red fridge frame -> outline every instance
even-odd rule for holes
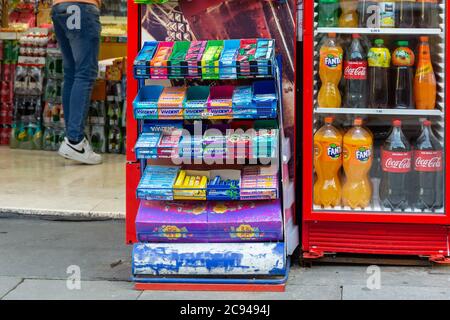
[[[135,4],[134,1],[127,1],[127,8],[128,12],[127,21],[127,43],[127,84],[126,133],[126,162],[127,160],[126,170],[126,243],[131,244],[137,242],[135,228],[135,220],[137,213],[139,202],[136,196],[136,189],[140,179],[140,164],[137,160],[134,151],[134,146],[136,142],[138,133],[137,121],[134,119],[132,103],[138,91],[138,82],[132,77],[133,73],[133,63],[140,49],[140,24],[137,22],[140,17],[139,5]]]
[[[302,241],[303,257],[307,259],[319,258],[328,253],[388,254],[426,256],[435,262],[450,263],[450,191],[448,187],[450,180],[446,174],[445,203],[444,214],[440,215],[422,214],[396,214],[357,212],[353,213],[329,211],[313,212],[313,192],[312,181],[313,161],[312,153],[313,147],[313,93],[314,43],[314,0],[303,1],[304,8],[303,27],[304,36],[303,111],[303,178],[302,231]],[[445,39],[447,43],[445,54],[450,57],[448,24],[450,20],[447,18]],[[450,102],[449,96],[450,92],[447,78],[445,89],[446,97],[446,104]],[[445,167],[446,173],[450,172],[450,162],[446,160]],[[450,152],[448,141],[445,146],[446,155]],[[450,73],[450,64],[446,63],[446,74]],[[445,134],[450,136],[450,129],[447,124]],[[450,14],[448,4],[446,10],[446,17]],[[448,113],[443,120],[448,123]]]

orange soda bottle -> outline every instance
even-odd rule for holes
[[[320,54],[319,73],[322,85],[319,91],[318,100],[318,104],[320,108],[341,108],[341,96],[338,85],[342,77],[343,55],[343,51],[342,47],[338,45],[335,33],[330,33],[322,46],[320,50]]]
[[[429,41],[429,37],[421,36],[420,41],[418,59],[418,63],[415,76],[414,83],[414,92],[416,109],[434,109],[436,104],[436,80],[431,61]]]
[[[339,27],[344,28],[357,28],[359,23],[359,16],[357,12],[358,2],[357,0],[341,0],[340,3],[341,11],[342,11],[341,15],[339,19]]]
[[[343,186],[342,197],[343,206],[348,206],[353,209],[358,208],[364,208],[368,206],[372,197],[372,185],[368,175],[372,165],[373,157],[373,136],[369,130],[362,127],[363,122],[361,118],[354,119],[354,125],[345,135],[343,139],[343,164],[346,180]]]
[[[314,186],[314,204],[325,207],[332,207],[340,205],[341,201],[341,185],[339,175],[339,171],[342,165],[342,134],[339,129],[332,125],[333,121],[332,117],[325,118],[325,124],[314,134],[314,166],[317,177]]]

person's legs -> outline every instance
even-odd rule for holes
[[[75,74],[75,64],[69,40],[66,36],[67,30],[67,5],[60,5],[53,8],[51,13],[54,27],[54,31],[63,56],[64,75],[64,79],[62,97],[62,101],[64,113],[65,125],[67,129],[69,126],[68,120],[70,116],[70,100]]]
[[[95,5],[73,2],[56,5],[52,11],[52,17],[55,22],[55,31],[62,50],[65,69],[65,79],[63,99],[66,127],[66,136],[58,152],[63,157],[89,164],[98,164],[102,162],[102,157],[93,151],[88,140],[84,136],[84,128],[93,86],[98,72],[98,58],[101,26],[99,19],[100,11]]]
[[[70,106],[69,125],[67,132],[69,140],[76,142],[80,142],[84,136],[84,129],[94,83],[98,73],[98,57],[99,51],[101,26],[99,18],[101,13],[95,5],[80,5],[81,11],[81,23],[79,32],[68,32],[68,38],[72,51],[75,64],[75,69],[74,82],[72,88],[70,100]]]

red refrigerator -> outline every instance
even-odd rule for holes
[[[343,253],[358,254],[421,256],[438,263],[450,263],[450,211],[447,173],[450,168],[445,156],[448,152],[446,103],[448,99],[447,72],[448,37],[447,28],[448,3],[444,1],[355,1],[311,0],[304,2],[304,16],[303,133],[302,145],[303,155],[302,253],[304,259],[319,259],[326,255]],[[425,153],[429,156],[425,166],[422,157]],[[433,168],[424,168],[431,160]],[[431,66],[427,58],[428,50],[431,57]],[[358,143],[366,144],[364,151]]]

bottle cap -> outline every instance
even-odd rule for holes
[[[393,126],[397,127],[401,127],[402,123],[401,120],[397,119],[396,119],[392,121],[393,125]]]
[[[418,39],[420,39],[420,42],[428,42],[429,41],[429,37],[427,36],[422,36]]]
[[[336,38],[336,33],[328,33],[328,37],[331,38]]]
[[[360,126],[364,123],[363,122],[362,118],[358,117],[354,119],[354,126]]]
[[[334,120],[334,118],[332,117],[325,117],[324,121],[326,122],[324,123],[331,124],[332,124]]]
[[[424,126],[431,126],[431,121],[429,120],[424,120],[423,123]]]
[[[374,45],[384,45],[384,40],[382,39],[376,39],[374,43],[376,44]]]
[[[362,37],[361,36],[360,34],[352,34],[352,38],[354,39],[358,39]]]
[[[401,47],[407,47],[409,44],[409,42],[405,40],[399,40],[398,42],[397,40],[397,45]]]

